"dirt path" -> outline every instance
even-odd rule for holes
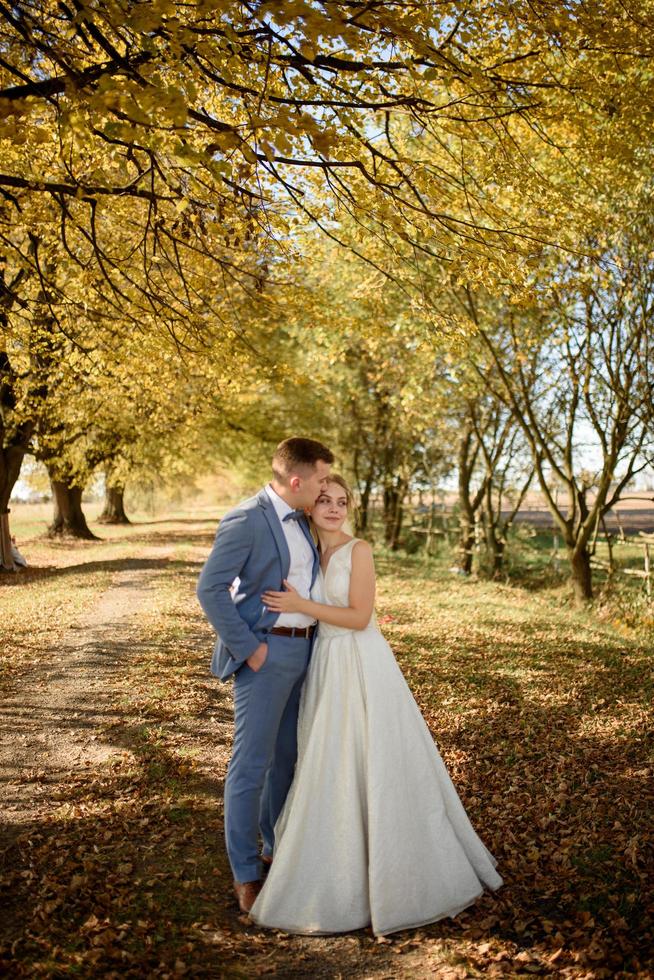
[[[35,810],[57,805],[59,787],[66,784],[77,770],[105,761],[118,750],[100,737],[99,728],[119,719],[111,707],[114,700],[115,681],[124,669],[130,630],[137,617],[146,611],[153,598],[153,587],[148,581],[147,570],[130,568],[116,572],[109,588],[99,597],[97,602],[54,647],[44,652],[42,664],[23,676],[19,687],[3,699],[0,708],[0,765],[2,773],[1,802],[8,823],[20,824],[26,818],[33,819]],[[143,550],[140,557],[146,560],[171,558],[171,547],[163,545]]]

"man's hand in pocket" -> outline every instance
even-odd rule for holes
[[[250,657],[245,661],[254,672],[258,672],[264,664],[267,658],[268,652],[268,648],[266,643],[261,643]]]

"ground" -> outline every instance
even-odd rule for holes
[[[361,978],[503,976],[617,977],[654,975],[652,949],[652,644],[644,633],[570,609],[560,590],[463,580],[448,573],[446,562],[379,554],[379,617],[475,826],[499,864],[505,887],[456,919],[378,941],[367,931],[330,938],[291,937],[258,929],[237,913],[224,851],[221,795],[231,736],[230,690],[207,673],[213,636],[195,600],[194,584],[212,540],[217,518],[198,512],[121,528],[94,528],[105,540],[74,545],[19,537],[31,568],[0,580],[0,603],[3,652],[0,792],[5,819],[1,859],[0,965],[7,976]]]

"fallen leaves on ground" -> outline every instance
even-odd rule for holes
[[[175,560],[143,571],[144,581],[157,594],[121,641],[119,676],[113,675],[107,719],[92,735],[110,750],[108,757],[62,774],[38,767],[15,777],[51,789],[47,800],[23,813],[4,849],[0,966],[12,976],[192,977],[394,977],[553,976],[585,978],[649,976],[652,969],[652,828],[651,651],[583,615],[557,608],[547,597],[508,587],[451,579],[443,569],[404,558],[380,560],[380,619],[476,828],[497,860],[506,885],[455,919],[377,941],[368,929],[349,936],[306,938],[263,931],[241,920],[231,894],[231,877],[224,853],[221,794],[231,735],[230,689],[208,677],[211,635],[193,596],[198,561],[182,560],[194,542],[176,538]],[[21,660],[10,682],[29,685],[34,663]],[[36,576],[31,583],[36,611],[47,599],[47,582]],[[85,589],[96,575],[99,590],[106,586],[111,569],[85,572]],[[30,595],[25,591],[22,610],[29,611]]]

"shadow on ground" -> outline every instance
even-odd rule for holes
[[[505,887],[456,919],[398,936],[380,945],[368,931],[337,937],[289,937],[256,929],[240,918],[231,896],[231,877],[223,849],[222,789],[231,736],[231,691],[208,677],[211,636],[191,594],[199,562],[135,558],[89,563],[88,573],[124,568],[147,572],[149,589],[176,587],[156,620],[84,640],[75,646],[83,674],[101,674],[107,689],[69,712],[53,711],[40,699],[26,694],[25,705],[38,728],[68,737],[94,732],[106,750],[105,761],[45,775],[22,773],[23,781],[45,779],[50,803],[7,835],[1,857],[3,893],[0,921],[0,961],[7,976],[198,977],[411,977],[479,975],[597,977],[647,976],[651,966],[652,930],[651,783],[647,783],[653,738],[646,722],[651,704],[651,652],[596,631],[581,635],[574,621],[564,628],[540,607],[522,627],[499,608],[494,619],[408,615],[385,628],[475,826],[498,860]],[[438,610],[444,584],[418,569],[386,558],[388,572],[410,578],[407,594]]]

